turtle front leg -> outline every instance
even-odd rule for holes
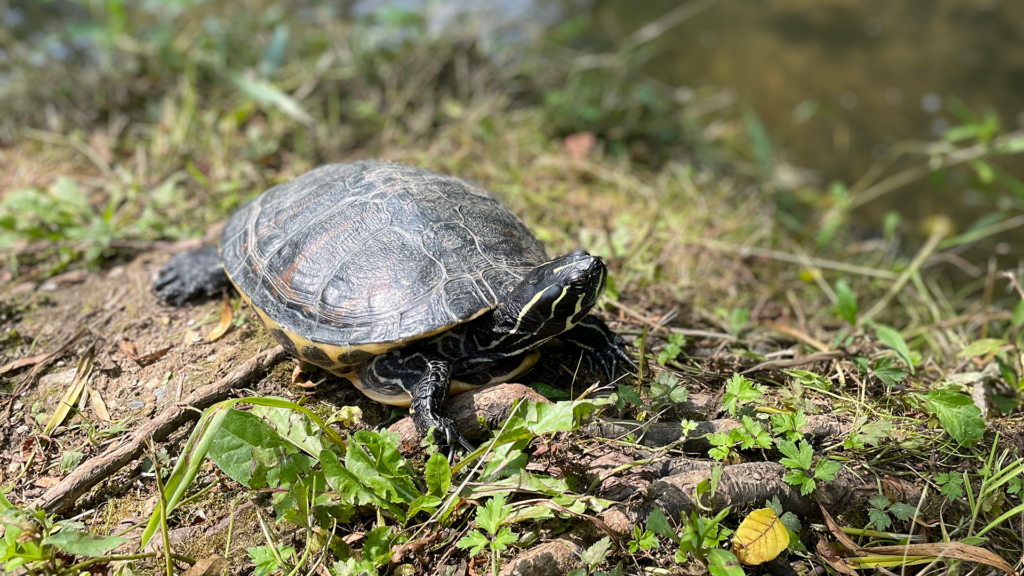
[[[194,251],[178,254],[160,270],[158,278],[153,282],[152,287],[159,299],[180,307],[188,301],[214,293],[230,284],[223,266],[216,246],[205,246]]]
[[[585,316],[574,328],[558,337],[563,341],[579,348],[583,351],[583,362],[589,367],[593,368],[600,367],[605,373],[609,381],[613,380],[617,367],[621,363],[634,372],[638,371],[639,367],[627,351],[627,344],[619,335],[614,332],[602,321],[593,315]]]
[[[452,420],[439,413],[441,404],[447,399],[450,388],[451,365],[447,360],[433,359],[426,362],[426,369],[420,378],[408,391],[411,397],[410,409],[414,423],[420,435],[425,435],[432,427],[434,431],[434,439],[438,446],[451,457],[456,441],[469,451],[475,449],[460,433]]]

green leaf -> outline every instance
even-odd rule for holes
[[[740,406],[756,401],[762,396],[763,391],[750,380],[739,374],[734,374],[726,384],[726,390],[722,402],[723,406],[731,415],[735,415]]]
[[[485,506],[477,508],[476,517],[477,523],[493,536],[498,533],[498,528],[507,520],[511,513],[513,507],[505,505],[506,499],[506,495],[500,494],[489,499]]]
[[[549,433],[570,431],[574,429],[574,402],[558,402],[551,404],[547,404],[536,402],[529,402],[526,406],[525,419],[529,430],[537,435]]]
[[[475,530],[470,532],[465,536],[456,542],[456,546],[463,549],[469,549],[469,553],[471,557],[478,555],[484,548],[489,546],[490,542],[480,531]]]
[[[611,547],[611,538],[607,536],[592,545],[581,554],[581,559],[592,569],[602,563],[606,560]]]
[[[807,495],[814,491],[816,487],[814,479],[808,476],[806,471],[802,469],[791,468],[784,477],[784,481],[791,485],[800,487],[801,495]]]
[[[529,386],[546,398],[553,401],[570,399],[570,396],[568,392],[545,383],[534,383]]]
[[[629,385],[623,385],[619,384],[617,388],[619,398],[628,403],[638,407],[643,405],[643,399],[636,389]]]
[[[663,512],[658,508],[654,508],[648,517],[646,527],[651,531],[670,540],[675,541],[679,539],[669,524]]]
[[[74,470],[81,462],[86,457],[84,453],[72,450],[63,452],[60,463],[59,468],[62,473],[67,474]]]
[[[936,390],[928,393],[925,397],[932,412],[939,420],[944,430],[962,446],[969,448],[978,442],[983,436],[985,424],[981,416],[981,412],[969,396],[948,390]]]
[[[264,80],[233,73],[227,73],[226,78],[248,97],[259,103],[272,106],[276,108],[286,115],[297,121],[307,124],[311,124],[313,119],[294,98],[273,84]]]
[[[837,309],[842,318],[851,324],[856,324],[856,318],[858,311],[858,306],[856,297],[853,293],[848,283],[844,280],[840,280],[836,282],[835,291],[838,301]]]
[[[1001,339],[980,339],[973,342],[966,348],[958,354],[958,358],[970,358],[982,356],[986,356],[997,351],[1008,344],[1006,341]]]
[[[43,544],[54,546],[65,552],[76,556],[91,557],[101,557],[129,540],[129,539],[116,536],[98,536],[85,532],[65,528],[56,534],[52,534],[43,540]]]
[[[448,491],[450,487],[452,474],[449,463],[446,457],[439,452],[435,452],[428,461],[425,468],[425,479],[430,493],[439,496],[444,496]]]
[[[895,366],[891,358],[884,358],[877,361],[871,371],[871,373],[882,381],[888,388],[896,385],[903,381],[907,377],[907,372]]]
[[[283,439],[288,441],[311,456],[316,456],[323,448],[320,429],[306,414],[287,408],[257,404],[252,407],[251,413],[267,422]]]
[[[911,374],[914,374],[914,368],[909,349],[905,341],[899,332],[887,326],[881,325],[876,325],[876,335],[880,341],[896,352],[905,363]]]
[[[1020,329],[1024,324],[1024,300],[1021,300],[1014,306],[1012,316],[1012,324],[1015,329]]]
[[[688,400],[688,390],[681,383],[678,377],[668,372],[661,372],[655,381],[651,383],[651,396],[662,401],[667,400],[677,404],[684,403]]]
[[[916,507],[900,502],[896,502],[891,504],[889,511],[896,517],[904,521],[908,521],[916,515],[917,511]]]
[[[491,550],[500,551],[506,549],[508,545],[513,544],[519,540],[509,527],[503,527],[490,544]]]
[[[368,560],[376,566],[381,566],[389,562],[392,556],[391,550],[395,543],[399,541],[399,537],[392,533],[392,526],[381,526],[368,532],[366,542],[362,550],[362,555],[364,560]]]
[[[835,475],[841,467],[841,464],[837,461],[826,458],[822,458],[816,463],[814,471],[814,479],[829,482],[835,479]]]
[[[883,510],[876,508],[871,508],[868,510],[869,520],[870,524],[880,530],[887,530],[891,525],[891,520],[888,514]]]
[[[779,440],[777,443],[779,449],[786,457],[779,461],[788,468],[807,470],[811,468],[813,456],[813,450],[809,443],[805,440],[801,440],[799,447],[793,442],[786,440]]]
[[[268,424],[254,414],[233,409],[229,409],[222,423],[214,433],[214,439],[209,448],[209,456],[227,476],[250,488],[261,488],[266,486],[266,470],[279,462],[276,457],[278,450],[295,451]]]
[[[708,570],[712,576],[744,576],[745,573],[738,560],[733,553],[727,550],[719,548],[713,548],[707,551],[708,561]]]

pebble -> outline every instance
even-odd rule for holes
[[[27,434],[29,432],[29,428],[27,425],[23,425],[16,428],[15,433],[19,435]]]

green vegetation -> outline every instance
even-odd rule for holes
[[[970,544],[1012,562],[1021,556],[1021,426],[1024,306],[1012,272],[984,271],[955,252],[1004,230],[1015,216],[999,213],[958,234],[940,220],[919,239],[888,225],[880,238],[864,240],[854,211],[909,179],[962,168],[1014,195],[1015,185],[993,159],[1024,151],[1024,139],[1002,129],[994,117],[963,114],[963,124],[928,146],[925,166],[893,173],[888,159],[852,185],[836,184],[824,190],[774,177],[772,139],[752,110],[716,121],[722,138],[711,145],[695,101],[679,102],[670,89],[636,72],[646,47],[632,44],[596,63],[570,49],[579,23],[564,23],[538,45],[506,44],[461,28],[434,35],[421,14],[390,8],[349,23],[334,17],[329,4],[305,3],[294,11],[274,2],[135,2],[80,1],[83,17],[60,24],[43,19],[47,41],[85,47],[62,60],[12,30],[0,30],[7,82],[0,95],[0,167],[8,181],[0,192],[0,317],[4,323],[0,387],[12,397],[1,447],[5,498],[0,498],[0,567],[72,575],[95,565],[164,574],[216,554],[261,574],[407,574],[442,565],[496,574],[529,550],[574,539],[573,574],[671,573],[705,569],[714,575],[741,573],[728,544],[742,517],[765,499],[791,535],[788,560],[802,566],[846,531],[860,531],[858,545],[919,542],[925,524],[932,542]],[[62,352],[74,365],[94,339],[104,358],[89,381],[90,400],[127,379],[156,388],[203,384],[227,373],[269,341],[248,316],[235,318],[232,336],[211,344],[179,343],[218,315],[219,303],[204,304],[198,322],[143,303],[57,287],[50,306],[35,285],[66,271],[92,270],[87,285],[122,267],[204,233],[247,199],[318,164],[374,156],[416,164],[478,181],[497,192],[555,254],[583,247],[605,258],[613,275],[600,313],[636,342],[643,374],[604,386],[569,361],[528,383],[555,403],[521,401],[475,451],[450,462],[427,445],[411,456],[387,427],[403,413],[335,404],[335,393],[279,368],[243,396],[208,407],[190,433],[173,437],[131,475],[97,488],[82,520],[32,509],[24,491],[35,480],[61,477],[148,418],[124,393],[112,418],[93,418],[95,405],[56,406],[37,386],[40,372],[15,362],[65,345],[51,326],[89,327],[88,337]],[[812,530],[788,508],[855,490],[866,495],[844,510],[837,529]],[[180,348],[157,365],[126,361],[117,344],[140,325]],[[779,497],[719,501],[730,467],[753,465]],[[190,544],[170,544],[170,530],[227,520],[226,539]],[[158,493],[143,525],[114,528],[123,515],[105,491],[139,505]],[[965,556],[932,550],[909,559],[888,555],[882,566],[936,562],[954,570]],[[607,437],[589,425],[621,420],[639,423],[630,433]],[[51,419],[36,460],[14,460]],[[655,494],[692,493],[694,504],[680,513]],[[950,262],[979,274],[950,283]],[[250,504],[244,523],[223,496]],[[732,478],[729,487],[742,496],[743,480]]]

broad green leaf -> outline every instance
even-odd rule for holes
[[[209,456],[225,474],[247,487],[254,488],[264,487],[267,469],[275,465],[277,461],[276,455],[280,453],[277,449],[284,449],[288,446],[278,433],[265,422],[254,414],[233,409],[229,409],[219,428],[214,433],[215,437],[209,448]]]
[[[405,477],[389,474],[390,471],[378,469],[377,465],[382,464],[380,460],[372,460],[361,444],[353,443],[346,452],[345,467],[379,495],[394,502],[409,503],[419,496],[406,475]]]
[[[450,487],[452,474],[448,460],[440,452],[435,452],[428,461],[425,468],[425,478],[428,489],[430,493],[438,496],[442,496],[446,495]]]
[[[372,530],[367,533],[367,538],[362,550],[363,559],[371,562],[376,566],[381,566],[387,563],[391,558],[392,554],[391,550],[394,545],[401,540],[399,536],[392,533],[392,526],[382,526]]]
[[[323,448],[320,427],[310,420],[306,414],[287,408],[272,406],[256,405],[252,408],[251,413],[262,418],[273,427],[280,436],[308,454],[314,456],[318,455]]]
[[[903,381],[908,376],[907,372],[899,368],[894,365],[891,358],[885,358],[879,360],[871,371],[871,373],[882,381],[886,386],[891,387],[896,385]]]
[[[756,401],[763,395],[762,389],[750,380],[739,374],[734,374],[726,384],[726,391],[722,401],[722,405],[731,415],[735,415],[740,406]]]
[[[340,495],[343,501],[359,506],[373,504],[386,508],[404,522],[405,516],[398,507],[378,495],[363,483],[358,476],[342,465],[337,456],[332,451],[324,449],[321,453],[319,458],[324,475],[331,488]]]
[[[979,409],[967,395],[947,390],[936,390],[928,393],[925,397],[932,412],[939,420],[944,430],[962,446],[970,447],[977,443],[983,436],[985,425]]]
[[[91,557],[101,557],[129,540],[129,539],[116,536],[99,536],[66,528],[55,534],[52,534],[43,540],[43,544],[52,545],[63,551],[76,556]]]
[[[849,285],[845,280],[840,280],[836,282],[835,291],[838,301],[837,309],[842,318],[851,324],[856,324],[856,318],[858,311],[857,299]]]
[[[887,326],[881,325],[876,325],[876,335],[880,341],[897,353],[905,363],[911,374],[914,374],[914,365],[912,361],[909,349],[905,341],[898,331]]]
[[[884,510],[877,508],[869,508],[868,513],[870,524],[879,530],[887,530],[891,525],[891,520],[889,516]]]
[[[1002,347],[1007,346],[1007,342],[1002,339],[980,339],[973,342],[957,355],[960,358],[970,358],[982,356],[987,356],[997,351]]]
[[[914,517],[917,513],[917,507],[901,502],[893,502],[889,508],[889,511],[896,517],[903,521],[907,521]]]
[[[730,551],[719,548],[712,548],[707,551],[707,555],[709,560],[708,570],[712,576],[745,576],[745,573],[739,561]]]
[[[547,404],[536,402],[527,402],[525,417],[528,429],[536,435],[540,435],[548,433],[570,431],[574,428],[574,411],[572,402],[559,402],[552,404]]]
[[[410,503],[407,513],[407,518],[412,518],[419,512],[424,511],[431,513],[444,502],[439,497],[431,495],[423,495]]]

